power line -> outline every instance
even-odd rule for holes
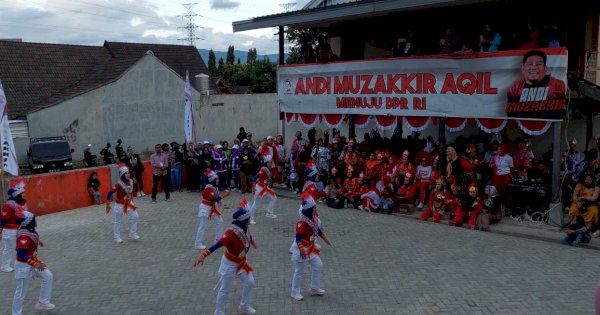
[[[194,18],[199,15],[194,12],[194,6],[198,3],[187,3],[182,5],[187,9],[184,15],[180,16],[186,20],[184,26],[177,28],[184,31],[184,37],[177,39],[185,41],[190,45],[195,47],[196,40],[200,39],[201,40],[205,40],[196,36],[196,29],[200,27],[194,23]]]

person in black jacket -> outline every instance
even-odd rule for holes
[[[251,153],[249,147],[243,147],[242,152],[238,159],[238,164],[240,167],[240,174],[241,190],[242,194],[249,193],[253,193],[252,189],[253,177],[255,175],[258,163],[257,161]]]
[[[128,146],[126,154],[127,159],[129,162],[128,166],[129,166],[133,173],[135,181],[137,185],[138,196],[145,196],[145,193],[143,191],[143,178],[144,166],[139,155],[133,152],[132,146]]]

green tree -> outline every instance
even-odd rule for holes
[[[247,64],[253,64],[257,59],[257,50],[254,48],[250,48],[248,52],[247,59]]]
[[[241,61],[239,57],[237,60],[237,65],[240,65],[241,63]]]
[[[221,57],[218,62],[218,66],[216,71],[215,76],[222,76],[224,69],[225,62],[224,61],[222,57]]]
[[[208,57],[208,66],[209,72],[211,76],[215,76],[217,68],[216,67],[216,58],[213,49],[210,49]]]
[[[234,65],[233,64],[235,59],[234,46],[232,45],[228,47],[228,50],[226,58],[226,64]]]
[[[308,29],[301,29],[288,31],[286,36],[288,41],[290,44],[290,51],[286,63],[290,64],[299,63],[309,63],[316,62],[316,55],[315,48],[321,43],[325,42],[328,35],[327,33],[319,28],[310,28]]]

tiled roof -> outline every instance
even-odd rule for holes
[[[105,85],[116,80],[149,50],[153,51],[154,55],[184,78],[186,69],[190,72],[191,83],[193,84],[194,75],[201,73],[208,74],[208,70],[197,50],[191,46],[120,43],[105,42],[103,46],[88,46],[0,41],[0,76],[7,98],[10,118],[22,117],[30,113],[56,104]],[[213,80],[211,89],[217,90]]]

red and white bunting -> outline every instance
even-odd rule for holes
[[[467,119],[465,118],[460,118],[450,117],[452,118],[447,118],[446,123],[446,130],[450,132],[457,132],[461,131],[465,128],[467,123]]]
[[[344,121],[345,115],[341,114],[323,114],[322,117],[322,121],[330,128],[338,128]]]
[[[368,124],[370,115],[355,115],[354,118],[354,122],[355,128],[359,128],[360,129],[365,128]]]
[[[296,122],[297,120],[297,114],[295,113],[285,113],[285,120],[286,124],[290,125],[292,122]]]
[[[307,128],[311,128],[315,126],[317,123],[319,116],[318,114],[298,114],[299,118],[299,122],[305,127]]]
[[[380,115],[376,116],[375,116],[377,127],[382,130],[393,130],[396,128],[398,121],[399,117],[395,116]]]
[[[508,120],[506,119],[496,119],[480,118],[476,120],[478,125],[484,132],[489,133],[495,133],[500,131],[505,128]]]
[[[540,135],[546,132],[550,127],[552,123],[553,122],[547,121],[541,121],[523,120],[521,119],[516,121],[520,129],[525,133],[529,135],[534,136]]]
[[[405,119],[407,123],[408,129],[411,131],[422,131],[428,127],[431,122],[431,121],[430,117],[425,117],[419,116],[421,117],[405,117]]]

